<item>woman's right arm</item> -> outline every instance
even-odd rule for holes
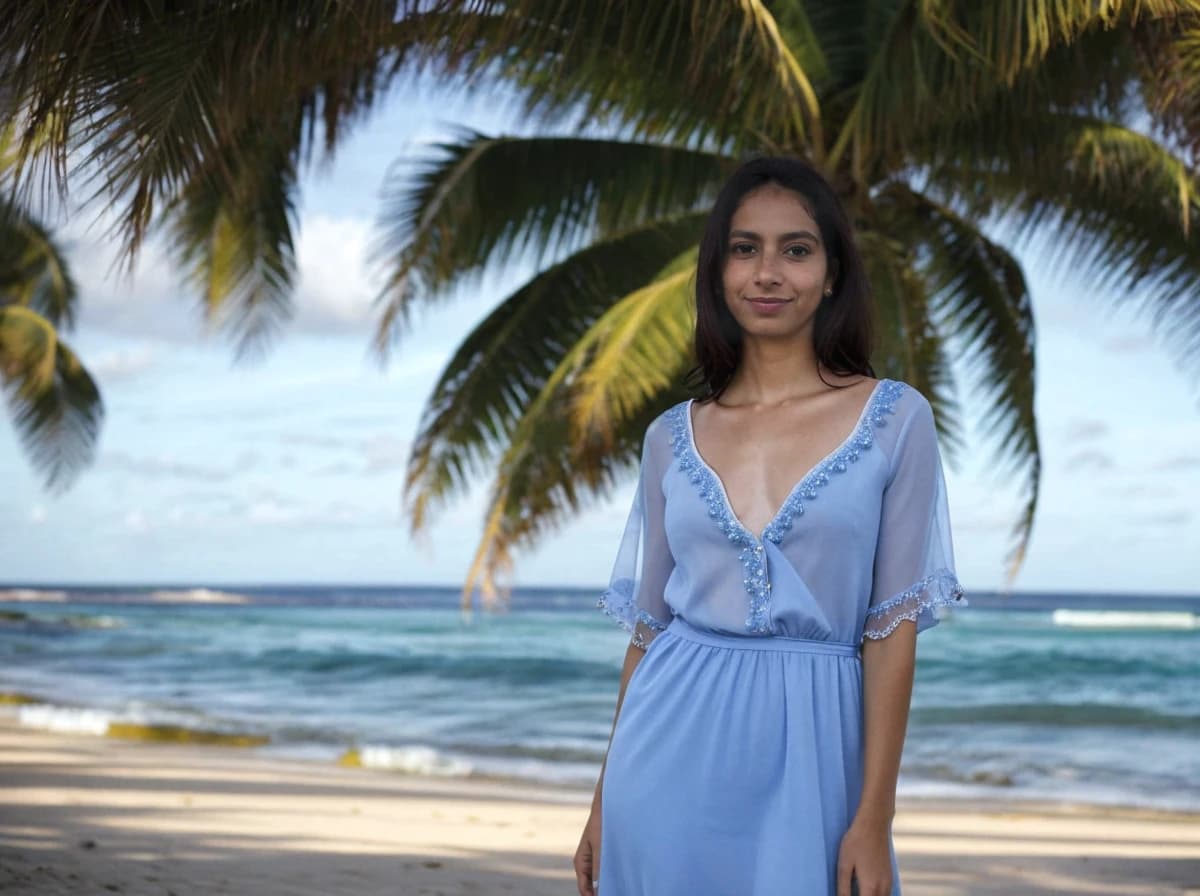
[[[602,787],[607,758],[607,752],[601,767],[594,793],[589,816],[574,858],[574,864],[580,896],[596,896],[592,884],[599,872],[602,792]],[[630,640],[623,664],[614,718],[609,740],[610,746],[628,683],[639,662],[645,654],[645,649]]]
[[[632,635],[625,654],[609,743],[594,792],[590,814],[573,860],[580,896],[596,896],[591,882],[598,877],[600,852],[602,791],[607,760],[629,682],[648,645],[670,622],[672,613],[665,599],[666,584],[674,567],[674,561],[666,535],[663,478],[672,457],[670,434],[661,415],[648,426],[644,440],[637,487],[607,587],[600,597],[597,605]]]

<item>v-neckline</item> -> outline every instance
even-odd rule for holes
[[[683,411],[690,450],[697,461],[712,477],[724,503],[730,518],[756,543],[761,543],[791,502],[793,497],[809,479],[837,455],[858,435],[881,388],[888,379],[879,379],[867,398],[854,425],[846,436],[832,449],[799,478],[785,496],[784,501],[767,522],[757,537],[735,512],[722,479],[715,469],[709,465],[699,450],[696,442],[691,409],[696,399],[689,397]]]

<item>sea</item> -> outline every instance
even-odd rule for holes
[[[236,745],[262,754],[380,768],[399,775],[499,779],[590,793],[610,735],[627,634],[596,608],[597,589],[516,588],[505,608],[459,607],[459,589],[438,587],[16,587],[0,588],[0,712],[29,727],[102,736]],[[1200,812],[1200,596],[970,592],[970,606],[956,608],[918,638],[916,677],[898,787],[898,796],[1071,802]]]

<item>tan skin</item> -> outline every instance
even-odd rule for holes
[[[828,265],[819,229],[801,196],[770,183],[746,195],[733,216],[722,282],[726,305],[743,331],[743,359],[720,400],[693,406],[693,428],[699,453],[720,477],[736,517],[756,535],[771,521],[798,480],[843,442],[856,423],[877,380],[866,377],[836,375],[818,364],[812,340],[814,315],[825,291],[832,289],[836,275]],[[892,890],[889,837],[895,806],[895,791],[908,716],[915,663],[916,627],[906,620],[887,639],[865,639],[862,646],[864,709],[864,787],[858,808],[839,846],[836,896],[850,896],[853,877],[860,896],[888,896]],[[589,815],[574,861],[580,896],[596,896],[591,883],[599,867],[602,768]],[[613,728],[630,678],[645,651],[631,643],[626,652]],[[778,300],[780,304],[756,304],[755,300]]]

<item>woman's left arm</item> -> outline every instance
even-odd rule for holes
[[[917,629],[915,622],[905,620],[886,638],[865,640],[862,647],[864,718],[864,773],[862,794],[857,811],[840,847],[837,896],[851,896],[851,877],[856,879],[858,896],[890,896],[893,887],[890,844],[897,781],[908,718],[914,676]]]

